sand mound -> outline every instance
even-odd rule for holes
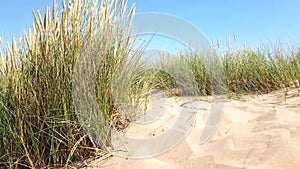
[[[300,164],[300,98],[297,94],[297,89],[294,89],[292,97],[288,97],[285,102],[282,92],[274,92],[269,94],[252,97],[247,97],[247,101],[229,101],[224,104],[224,113],[217,129],[211,139],[204,144],[199,144],[200,135],[204,128],[205,123],[208,117],[210,107],[210,103],[202,100],[205,98],[194,99],[183,104],[177,101],[173,98],[166,98],[164,113],[158,121],[150,124],[136,124],[131,126],[125,135],[129,137],[148,139],[159,136],[168,130],[173,124],[183,106],[187,109],[197,111],[197,119],[193,125],[189,134],[180,143],[170,150],[153,158],[141,159],[128,159],[115,156],[105,160],[96,160],[89,164],[89,168],[93,168],[116,169],[120,168],[125,169],[149,169],[147,168],[166,169],[170,168],[175,169],[207,169],[211,168],[224,169],[238,169],[247,168],[276,169],[299,168]]]

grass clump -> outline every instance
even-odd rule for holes
[[[284,48],[279,45],[275,45],[271,48],[266,46],[259,49],[244,48],[244,49],[236,51],[229,51],[224,54],[223,60],[224,70],[226,74],[226,80],[227,84],[228,92],[241,94],[258,93],[258,94],[267,93],[281,88],[294,86],[299,87],[298,83],[300,76],[300,72],[299,57],[300,59],[299,51],[295,50],[296,49]]]
[[[262,94],[271,92],[279,89],[293,87],[299,87],[300,75],[300,53],[298,49],[295,49],[288,46],[284,48],[280,43],[269,46],[264,46],[254,49],[245,46],[243,49],[227,50],[219,54],[214,53],[211,55],[206,56],[203,52],[188,52],[178,53],[174,55],[168,64],[174,67],[178,67],[183,64],[187,65],[192,72],[197,84],[198,95],[204,96],[223,93],[229,96],[236,96],[246,94]],[[157,76],[161,83],[165,83],[164,87],[169,86],[170,93],[174,92],[178,86],[174,81],[169,73]],[[166,66],[166,61],[162,60],[160,64]]]
[[[0,67],[1,67],[0,78],[1,83],[0,90],[0,166],[7,168],[32,168],[59,167],[68,166],[73,161],[79,160],[105,151],[105,145],[94,144],[94,140],[88,136],[79,122],[75,112],[75,107],[72,96],[73,70],[79,57],[85,57],[80,55],[85,44],[97,34],[99,38],[110,40],[99,44],[105,52],[97,73],[97,100],[103,116],[109,124],[114,112],[110,89],[111,77],[121,60],[126,57],[131,40],[125,25],[119,24],[112,26],[118,19],[123,18],[127,13],[131,18],[134,13],[134,5],[127,11],[125,2],[121,0],[91,1],[77,0],[67,4],[62,0],[62,9],[58,10],[55,0],[52,9],[48,8],[43,16],[38,12],[33,12],[34,20],[34,26],[32,31],[30,30],[19,37],[18,44],[13,37],[11,44],[7,48],[2,47]],[[99,139],[105,141],[109,138],[104,137]],[[104,151],[95,151],[100,149]]]

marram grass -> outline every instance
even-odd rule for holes
[[[51,167],[55,168],[67,166],[73,162],[94,155],[100,155],[105,152],[105,147],[93,144],[93,140],[86,134],[77,119],[72,98],[72,88],[73,68],[80,54],[85,43],[97,33],[101,38],[111,40],[110,46],[105,46],[105,55],[100,67],[97,81],[97,90],[99,98],[99,106],[107,120],[113,115],[113,106],[111,101],[109,80],[121,59],[125,57],[131,41],[127,30],[121,23],[117,25],[120,29],[112,28],[112,23],[117,23],[117,19],[122,18],[128,15],[130,19],[134,14],[134,6],[127,10],[126,2],[117,0],[95,1],[77,0],[67,4],[62,0],[62,9],[58,11],[54,0],[52,9],[48,8],[43,16],[38,12],[33,12],[34,20],[34,28],[19,37],[17,44],[14,37],[8,47],[2,49],[0,67],[1,67],[0,78],[1,83],[0,104],[0,167],[9,168],[40,168]],[[108,138],[100,138],[104,142]],[[112,31],[117,29],[119,32]]]

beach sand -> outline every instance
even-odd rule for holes
[[[239,100],[229,100],[224,103],[222,120],[221,118],[218,127],[211,138],[205,144],[199,144],[200,136],[208,116],[211,105],[208,101],[209,97],[203,97],[186,103],[185,106],[194,104],[199,105],[197,108],[197,118],[188,135],[178,144],[167,152],[150,158],[138,159],[125,158],[114,156],[103,160],[99,159],[94,160],[88,164],[87,168],[119,169],[214,169],[240,169],[244,168],[251,169],[293,169],[300,168],[300,100],[298,89],[290,89],[285,101],[282,91],[278,91],[267,94],[255,96],[245,96]],[[174,98],[165,98],[164,113],[158,120],[150,124],[135,124],[130,126],[125,135],[127,137],[141,139],[148,139],[152,137],[157,137],[166,132],[174,123],[178,117],[179,111],[183,104]]]

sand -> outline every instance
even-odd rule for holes
[[[87,165],[87,168],[120,169],[208,169],[240,169],[244,168],[251,169],[291,169],[300,168],[300,99],[298,89],[291,88],[285,101],[282,91],[278,91],[267,94],[255,96],[246,96],[238,100],[228,100],[224,103],[222,119],[212,137],[205,144],[199,144],[200,135],[204,128],[209,112],[211,105],[209,98],[202,97],[185,103],[184,105],[179,101],[174,98],[165,98],[165,107],[163,115],[156,121],[150,124],[132,124],[128,129],[125,135],[127,137],[141,139],[148,139],[159,136],[168,130],[174,123],[178,117],[179,109],[186,106],[197,111],[197,119],[193,124],[189,133],[180,143],[165,153],[149,158],[140,159],[124,158],[115,155],[111,158],[94,160]]]

